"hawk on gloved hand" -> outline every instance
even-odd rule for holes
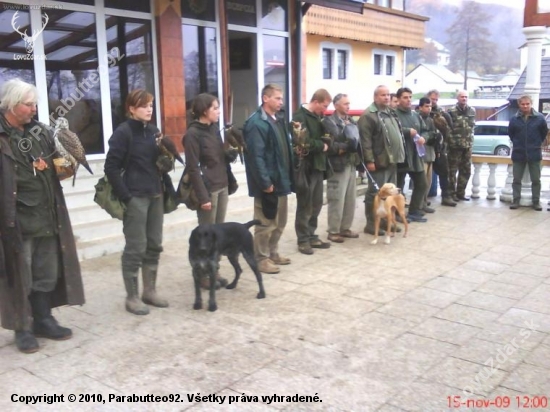
[[[86,154],[81,142],[77,135],[73,132],[69,130],[69,124],[67,119],[62,117],[56,118],[56,125],[54,131],[54,140],[56,149],[59,155],[74,168],[73,185],[74,186],[78,167],[81,163],[92,175],[93,173],[86,159]]]
[[[179,161],[180,163],[184,165],[184,161],[178,151],[176,146],[172,140],[168,136],[164,136],[161,132],[155,133],[155,136],[157,145],[160,150],[162,155],[168,156],[172,161],[175,159]]]
[[[246,144],[242,132],[233,125],[227,125],[225,129],[224,138],[224,149],[230,153],[236,151],[239,157],[242,165],[244,163],[243,152],[246,152]],[[235,158],[236,161],[236,155]]]

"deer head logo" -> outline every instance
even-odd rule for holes
[[[18,11],[16,11],[12,18],[12,26],[17,33],[20,34],[25,44],[26,50],[28,54],[33,53],[34,47],[34,42],[42,32],[47,24],[49,20],[48,16],[45,12],[42,16],[43,23],[42,28],[38,30],[33,30],[32,36],[27,35],[27,29],[23,32],[19,31],[20,26],[16,26],[16,22],[18,15]]]

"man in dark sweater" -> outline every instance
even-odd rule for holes
[[[295,223],[299,251],[304,254],[310,255],[314,253],[312,248],[326,249],[330,247],[330,243],[321,241],[315,233],[318,223],[318,219],[323,203],[323,180],[328,177],[330,171],[327,160],[328,143],[322,140],[325,133],[321,120],[332,99],[328,91],[324,89],[319,89],[313,95],[309,103],[303,105],[293,114],[293,122],[300,122],[301,128],[307,131],[306,141],[304,147],[294,149],[302,153],[300,160],[306,162],[306,170],[308,185],[306,189],[297,186],[296,191],[297,205]]]

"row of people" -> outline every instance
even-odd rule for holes
[[[327,179],[329,241],[340,243],[346,239],[359,237],[351,230],[355,205],[355,167],[363,162],[371,177],[365,199],[366,231],[372,233],[372,202],[378,185],[403,179],[407,172],[415,184],[408,215],[419,220],[426,209],[427,173],[431,162],[440,179],[444,204],[466,199],[465,192],[470,170],[472,135],[475,111],[467,105],[467,93],[459,92],[457,106],[451,109],[448,140],[435,139],[433,156],[421,160],[414,144],[431,146],[436,124],[444,114],[437,106],[438,93],[434,91],[420,101],[419,114],[411,109],[411,90],[401,88],[396,94],[398,106],[391,110],[388,87],[380,86],[375,90],[373,103],[366,109],[355,128],[348,114],[350,102],[346,95],[340,94],[333,99],[324,88],[315,92],[310,102],[300,107],[293,115],[294,142],[289,139],[291,129],[280,111],[283,104],[283,90],[276,85],[267,85],[262,91],[262,104],[243,126],[247,149],[245,156],[249,195],[254,198],[254,218],[261,221],[254,234],[255,254],[262,272],[276,273],[291,260],[279,254],[278,245],[288,218],[288,196],[295,190],[297,201],[295,227],[299,252],[310,255],[314,248],[327,249],[331,243],[322,241],[316,233],[323,197],[323,180]],[[39,349],[36,335],[58,340],[71,338],[72,330],[58,325],[50,309],[66,304],[79,305],[85,303],[82,279],[71,225],[61,186],[53,164],[55,145],[51,129],[36,121],[38,94],[35,86],[16,79],[5,83],[0,91],[0,310],[2,327],[14,330],[16,346],[23,352],[32,353]],[[134,90],[127,96],[126,109],[129,119],[117,127],[109,141],[105,172],[116,194],[127,206],[123,222],[125,245],[121,258],[122,272],[127,294],[126,310],[142,316],[149,312],[147,305],[167,308],[168,302],[156,293],[157,272],[162,246],[163,215],[162,186],[171,183],[170,178],[155,167],[159,152],[154,136],[160,131],[150,123],[153,111],[153,95],[143,90]],[[218,127],[219,102],[213,95],[201,94],[193,101],[193,117],[183,141],[192,182],[199,198],[198,223],[219,223],[225,220],[228,201],[227,159]],[[537,210],[540,193],[540,145],[548,130],[540,115],[532,110],[530,97],[519,99],[520,111],[510,124],[510,135],[514,144],[514,205],[519,204],[520,182],[526,165],[532,173],[534,206]],[[323,115],[332,101],[336,110],[333,115],[323,120]],[[141,269],[144,292],[139,296],[138,277]],[[448,142],[449,168],[445,166],[445,146]],[[297,173],[305,174],[307,184],[296,185],[301,177]],[[220,286],[227,281],[218,276]],[[305,167],[297,168],[300,160]]]

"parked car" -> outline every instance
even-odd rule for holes
[[[473,154],[484,154],[505,156],[509,156],[511,152],[511,142],[508,135],[508,121],[497,121],[487,120],[483,121],[477,121],[474,130]]]

